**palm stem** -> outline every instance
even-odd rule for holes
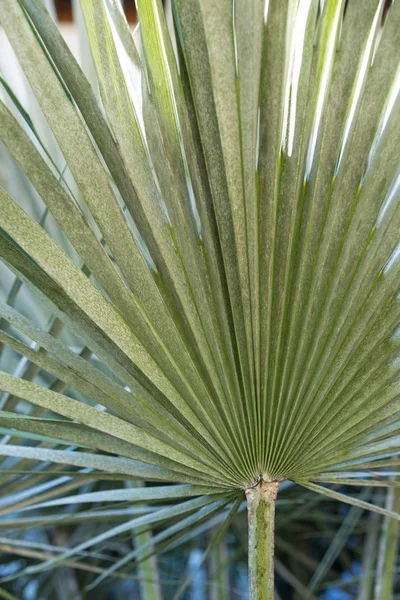
[[[248,508],[249,552],[249,578],[250,600],[274,600],[274,522],[276,498],[279,482],[262,481],[256,486],[248,489],[246,493]]]

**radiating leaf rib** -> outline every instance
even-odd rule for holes
[[[148,393],[142,387],[137,394],[137,385],[135,385],[133,394],[125,389],[118,383],[109,378],[89,362],[78,356],[64,345],[29,321],[10,307],[0,303],[0,314],[14,327],[36,342],[49,353],[64,363],[74,372],[88,381],[93,385],[101,388],[101,393],[105,394],[117,403],[116,412],[124,417],[127,421],[131,421],[133,417],[139,422],[144,419],[147,423],[147,427],[154,428],[173,439],[178,440],[182,435],[187,438],[188,433],[182,425],[161,405],[154,401]],[[190,444],[197,443],[197,450],[199,450],[198,443],[190,436]]]
[[[25,323],[25,332],[33,334],[35,340],[41,340],[50,351],[55,351],[57,357],[67,362],[67,368],[47,355],[31,349],[11,336],[0,332],[0,339],[16,351],[29,358],[32,362],[51,373],[67,384],[115,412],[127,421],[153,432],[162,439],[178,447],[177,428],[168,426],[171,417],[160,408],[155,411],[147,410],[138,396],[134,396],[110,380],[97,369],[52,339],[50,335],[43,334],[33,326]],[[184,430],[185,437],[180,444],[192,453],[194,439],[188,437]],[[13,316],[12,322],[15,326],[24,319]],[[10,315],[10,310],[2,309],[0,303],[0,314]],[[202,448],[197,445],[196,450],[199,455],[203,454]],[[154,427],[154,420],[156,416],[158,426]]]
[[[235,49],[233,4],[228,2],[213,3],[206,1],[199,1],[209,60],[209,77],[213,85],[212,95],[215,105],[215,114],[221,146],[223,163],[226,174],[227,189],[231,206],[230,210],[233,228],[230,233],[233,237],[230,242],[235,244],[239,279],[241,288],[240,301],[243,311],[243,323],[240,330],[237,321],[237,316],[234,312],[236,332],[239,346],[244,345],[240,350],[243,355],[242,370],[246,396],[254,389],[253,360],[253,350],[251,334],[251,325],[249,267],[248,246],[245,226],[246,218],[243,175],[241,161],[241,148],[239,122],[238,118],[239,114]],[[217,31],[215,23],[219,24]]]
[[[324,442],[321,435],[321,444],[325,445],[333,443],[341,443],[341,451],[343,451],[343,442],[357,434],[361,434],[361,439],[364,437],[369,425],[373,426],[381,421],[384,425],[385,419],[395,414],[397,409],[398,385],[398,375],[392,367],[393,361],[399,353],[392,349],[392,357],[384,357],[383,367],[372,370],[372,374],[368,372],[366,381],[360,383],[360,389],[354,393],[354,386],[350,385],[349,389],[353,392],[353,396],[347,397],[347,403],[339,404],[340,409],[336,412],[332,411],[332,415],[325,424],[329,424],[329,436],[325,432]],[[336,415],[336,430],[332,420]],[[379,356],[374,358],[379,361]]]
[[[347,356],[343,352],[338,354],[338,358],[333,363],[331,368],[336,380],[330,376],[319,391],[320,398],[325,400],[324,404],[319,400],[318,406],[314,407],[313,418],[314,424],[313,431],[319,420],[319,416],[326,401],[327,409],[331,408],[330,398],[338,398],[339,394],[351,384],[351,388],[360,387],[369,375],[369,370],[367,366],[370,362],[374,367],[387,361],[396,350],[396,345],[393,340],[393,333],[399,320],[400,306],[397,300],[392,298],[387,304],[377,320],[373,323],[371,328],[365,331],[353,353]],[[336,368],[337,363],[344,366],[340,369]]]
[[[272,264],[272,279],[273,293],[270,310],[271,327],[269,335],[269,348],[267,352],[269,375],[267,389],[270,407],[269,418],[267,423],[269,459],[265,466],[266,471],[276,468],[276,457],[279,447],[276,440],[282,421],[280,417],[282,402],[279,392],[281,380],[282,345],[287,332],[293,264],[299,233],[299,228],[303,214],[305,185],[304,178],[304,163],[307,152],[307,145],[310,128],[310,119],[308,115],[308,103],[313,101],[313,89],[316,95],[319,89],[321,75],[318,70],[317,57],[317,47],[324,54],[327,42],[325,38],[331,34],[335,40],[335,28],[330,32],[329,24],[340,7],[339,2],[333,2],[326,6],[320,23],[322,35],[316,39],[317,2],[307,1],[298,3],[289,26],[292,30],[284,82],[283,108],[284,112],[282,122],[276,204],[275,205],[275,227],[273,231]]]
[[[226,302],[223,292],[220,272],[221,258],[219,254],[219,242],[215,237],[215,219],[208,195],[208,189],[203,189],[197,160],[194,151],[192,134],[182,95],[181,84],[177,81],[176,65],[169,65],[164,83],[164,91],[169,97],[175,112],[169,116],[165,116],[165,125],[161,119],[164,118],[163,108],[158,108],[159,99],[155,88],[148,94],[144,89],[145,107],[145,121],[148,125],[147,133],[153,157],[159,157],[159,178],[165,172],[165,152],[160,154],[159,148],[177,143],[177,148],[170,148],[169,154],[174,158],[171,162],[171,170],[164,183],[164,197],[177,188],[178,195],[182,195],[181,205],[175,209],[175,191],[171,197],[168,206],[177,240],[181,248],[185,247],[191,234],[186,234],[180,225],[184,221],[189,219],[192,228],[197,217],[192,215],[188,194],[192,188],[200,221],[201,241],[196,231],[193,232],[193,258],[194,262],[190,262],[187,251],[182,253],[188,275],[188,283],[197,303],[197,308],[217,369],[217,373],[222,373],[217,382],[213,379],[215,385],[217,406],[229,426],[228,435],[237,447],[237,437],[243,437],[238,419],[238,403],[240,407],[237,380],[233,382],[234,389],[232,390],[231,372],[233,359],[230,348],[224,340],[224,331],[226,340],[230,341],[229,323],[224,309]],[[160,26],[159,31],[159,46],[169,43]],[[159,139],[154,134],[154,122],[161,121]],[[175,134],[169,137],[163,134],[164,128],[170,128]],[[169,177],[174,177],[177,170],[179,174],[175,183],[169,181]],[[237,460],[243,464],[242,452],[238,451]],[[149,14],[149,27],[151,27],[153,14],[152,9]],[[156,97],[152,113],[152,95]],[[161,63],[166,59],[161,51]],[[207,278],[212,289],[208,290]],[[183,216],[179,217],[179,210],[183,211]],[[146,121],[146,110],[150,112]],[[202,296],[204,282],[205,295]]]
[[[341,493],[328,488],[317,485],[307,482],[302,481],[300,484],[309,489],[319,493],[343,502],[381,514],[385,515],[397,520],[400,520],[400,514],[362,500]]]
[[[2,507],[0,510],[0,514],[3,516],[15,512],[34,501],[44,501],[48,499],[74,490],[81,486],[80,481],[72,481],[66,477],[61,477],[61,478],[42,484],[35,485],[24,488],[16,493],[12,493],[4,498],[2,502]]]
[[[66,82],[100,150],[126,204],[140,227],[142,235],[147,239],[144,213],[139,213],[139,206],[134,185],[140,185],[140,172],[130,171],[136,175],[133,183],[127,171],[128,167],[121,158],[121,149],[117,145],[91,87],[60,33],[42,3],[36,0],[20,0],[34,23],[63,78]],[[108,0],[110,7],[115,6],[111,11],[113,16],[118,9],[114,0]],[[153,253],[157,252],[157,244],[154,238],[151,244]],[[145,179],[143,188],[144,192],[150,181]],[[155,258],[157,265],[161,258]]]
[[[38,525],[50,523],[54,523],[58,521],[67,524],[71,524],[78,523],[87,519],[89,522],[97,519],[101,522],[106,521],[122,520],[128,516],[139,515],[142,513],[151,512],[159,508],[156,506],[152,507],[140,507],[117,509],[85,511],[69,515],[59,515],[28,517],[20,517],[19,519],[9,518],[0,520],[0,529],[21,529],[34,525]]]
[[[17,437],[20,431],[25,431],[35,433],[39,435],[50,436],[63,440],[70,445],[75,444],[79,447],[85,446],[129,458],[133,460],[144,460],[150,464],[157,464],[158,459],[154,452],[141,450],[124,441],[86,426],[74,422],[51,419],[29,418],[6,413],[0,412],[0,423],[5,427],[15,428]],[[182,469],[182,465],[176,464],[164,457],[162,461],[164,465],[169,465],[165,471],[165,478],[179,481],[183,478],[192,477],[195,484],[198,477],[191,469]],[[159,475],[162,476],[162,470]]]
[[[229,395],[232,401],[228,403],[234,421],[235,437],[243,438],[243,434],[240,424],[242,420],[242,410],[240,406],[241,388],[240,382],[236,368],[237,354],[235,350],[234,328],[222,251],[211,190],[210,188],[200,135],[195,105],[190,84],[189,75],[186,63],[187,54],[181,44],[177,45],[179,73],[188,114],[189,126],[193,148],[190,153],[191,157],[196,157],[195,170],[195,180],[198,181],[199,189],[198,195],[194,189],[195,197],[199,198],[196,205],[198,209],[201,226],[203,232],[201,241],[204,245],[203,251],[205,255],[214,304],[213,308],[218,314],[222,347],[222,352],[226,361],[225,381],[230,390]],[[179,23],[175,22],[175,29],[179,28]]]
[[[258,142],[260,119],[260,93],[262,53],[265,41],[264,36],[265,31],[264,20],[265,3],[261,0],[248,3],[240,1],[234,1],[234,27],[238,94],[239,106],[238,117],[240,130],[241,156],[245,202],[250,289],[251,305],[251,317],[254,364],[256,384],[256,396],[260,393],[260,314],[259,306],[260,298],[260,275],[259,271],[260,249],[259,243],[260,207],[259,183],[257,170],[259,157]],[[255,408],[258,412],[259,408],[255,402]],[[256,432],[259,437],[261,432]]]
[[[57,101],[50,99],[42,107],[53,127],[54,134],[58,139],[77,182],[96,219],[119,264],[130,286],[135,290],[146,309],[155,308],[153,315],[165,328],[171,318],[162,302],[151,274],[140,251],[134,242],[126,223],[111,191],[106,176],[96,156],[77,114],[65,96],[62,88],[58,87],[58,81],[42,52],[38,49],[36,60],[40,62],[43,77],[40,82],[38,64],[32,65],[32,57],[25,53],[26,44],[20,44],[19,58],[26,68],[30,81],[37,93],[43,95],[41,91],[44,77],[48,77],[48,83],[52,88]],[[16,5],[12,8],[15,20],[11,20],[11,13],[7,12],[5,25],[11,35],[18,17],[26,36],[26,42],[34,44],[36,42],[28,24],[20,9]],[[78,143],[87,165],[83,167],[82,160],[71,150]],[[68,120],[68,131],[62,131],[64,119]],[[87,172],[91,172],[91,178],[85,177]],[[133,272],[132,266],[136,271],[136,265],[139,271]],[[74,122],[75,130],[70,126]],[[63,114],[56,114],[61,110]],[[209,404],[210,411],[213,405]],[[154,303],[158,304],[156,309]]]
[[[106,161],[122,195],[137,223],[144,238],[152,249],[153,258],[162,276],[163,283],[177,307],[174,317],[183,321],[186,339],[192,347],[192,351],[197,352],[193,334],[188,327],[185,314],[190,308],[192,301],[184,278],[182,281],[182,270],[171,242],[169,231],[167,239],[158,226],[156,237],[152,235],[146,218],[154,217],[153,227],[158,223],[165,229],[166,221],[162,210],[154,210],[152,196],[149,191],[154,190],[151,173],[149,180],[148,166],[142,156],[141,164],[146,170],[144,179],[139,171],[132,170],[132,164],[137,164],[138,158],[137,153],[125,167],[91,89],[60,34],[46,11],[38,3],[31,0],[23,0],[24,4],[50,51],[60,71],[68,85]],[[146,215],[140,213],[135,191],[127,171],[129,166],[140,198],[143,194]],[[158,249],[158,245],[163,241],[162,252]],[[164,261],[168,255],[168,266]],[[200,355],[196,354],[198,360]]]
[[[219,471],[219,468],[210,468],[187,455],[176,450],[155,437],[150,435],[145,431],[135,427],[111,415],[97,410],[80,402],[16,378],[5,373],[0,373],[0,387],[4,390],[17,395],[29,401],[67,417],[77,420],[83,424],[107,433],[138,446],[164,456],[174,459],[200,472],[207,472],[212,476]]]
[[[301,406],[303,411],[308,409],[310,417],[314,415],[313,405],[310,399],[308,403],[303,402]],[[348,299],[348,306],[352,306],[355,310],[359,305],[355,301],[353,297],[352,300]],[[375,303],[375,301],[378,303],[384,301],[381,299],[379,299],[379,295],[375,294],[373,297]],[[297,438],[301,435],[300,431],[296,426],[295,430],[292,429],[293,434],[295,431]],[[353,287],[346,288],[352,290],[357,293],[358,289],[357,283]],[[356,332],[362,331],[362,324],[358,322]],[[364,211],[360,211],[361,218],[365,220],[365,208]],[[384,237],[390,248],[390,234],[388,237]],[[335,342],[340,342],[340,337],[336,336],[332,338]],[[368,317],[368,313],[363,308],[363,313],[366,320]],[[332,352],[326,351],[326,356],[328,357],[332,356]],[[296,412],[294,412],[291,418],[292,424],[294,419]],[[334,294],[330,297],[337,299],[337,294]],[[396,229],[396,227],[393,223],[393,233]],[[365,293],[365,291],[363,295],[363,291],[360,291],[361,298]],[[357,239],[353,241],[359,246],[359,242],[357,244]],[[366,265],[370,265],[370,262],[365,262]],[[366,242],[368,245],[368,238],[366,238]],[[378,198],[377,203],[379,207],[379,200]],[[371,281],[371,279],[366,279],[366,281]],[[318,378],[314,380],[318,383]],[[310,315],[314,316],[311,312]],[[353,237],[348,239],[351,239],[355,236],[351,236]],[[383,248],[381,252],[384,252]],[[324,406],[321,402],[321,406]],[[311,400],[313,397],[311,395]],[[332,371],[329,373],[332,374]],[[375,196],[376,198],[376,193]],[[357,220],[356,223],[357,225]]]
[[[176,64],[160,3],[146,0],[138,6],[141,16],[141,33],[147,55],[149,90],[144,86],[144,118],[149,146],[173,228],[173,233],[179,248],[188,278],[187,283],[192,291],[200,321],[214,362],[218,379],[212,378],[218,396],[232,397],[230,370],[232,365],[227,364],[226,343],[223,339],[223,334],[230,336],[224,307],[226,302],[221,287],[219,244],[215,236],[215,219],[208,195],[208,189],[204,189],[194,145],[193,137]],[[226,403],[221,401],[221,408],[227,417]],[[181,252],[185,246],[187,251]],[[214,367],[209,368],[211,374]]]
[[[144,361],[142,366],[144,370],[151,365],[151,359],[143,347],[139,350],[140,346],[132,331],[120,315],[82,274],[67,258],[57,246],[40,230],[10,198],[2,191],[0,195],[5,221],[4,225],[18,240],[36,258],[54,279],[58,279],[69,295],[90,318],[99,325],[103,321],[104,331],[115,342],[118,347],[125,346],[124,352],[134,364],[136,361],[133,357],[132,350],[138,350]],[[188,420],[193,424],[197,421],[199,430],[209,437],[204,428],[192,413]],[[182,399],[179,410],[183,415],[187,413],[188,405]],[[161,375],[167,387],[172,392],[171,381]],[[35,243],[36,235],[41,238],[40,246]],[[211,427],[215,427],[212,421],[205,417]],[[199,406],[201,412],[206,413],[205,407]],[[156,378],[150,378],[156,384]],[[178,397],[175,390],[173,396]],[[99,317],[102,311],[104,317]]]
[[[301,341],[300,331],[304,331],[303,315],[306,308],[312,279],[318,268],[318,254],[331,192],[332,180],[337,159],[337,151],[340,140],[342,124],[346,109],[346,101],[352,90],[353,82],[361,51],[376,9],[377,2],[373,0],[367,4],[356,2],[351,5],[346,13],[341,36],[335,58],[331,83],[327,90],[322,86],[322,99],[327,96],[326,107],[322,114],[318,132],[319,141],[317,149],[313,151],[315,157],[311,172],[307,176],[307,185],[304,191],[305,210],[298,245],[298,254],[293,275],[293,311],[290,321],[285,353],[280,395],[287,396],[291,414],[287,422],[286,432],[292,424],[297,413],[296,404],[291,397],[291,387],[287,387],[298,359],[297,350]],[[282,436],[281,446],[287,436]],[[376,35],[376,29],[371,33]]]
[[[346,160],[342,169],[335,177],[331,208],[321,246],[324,254],[319,258],[321,265],[312,290],[312,300],[308,303],[307,316],[304,322],[302,345],[304,349],[311,347],[306,345],[312,340],[314,348],[312,359],[309,354],[305,355],[301,349],[298,353],[298,357],[307,357],[307,371],[302,375],[300,391],[310,379],[306,377],[312,370],[311,366],[316,360],[329,355],[321,351],[319,340],[327,348],[327,330],[332,334],[336,329],[336,316],[341,315],[340,304],[343,296],[337,294],[337,285],[333,290],[329,285],[334,281],[338,282],[338,277],[334,278],[340,253],[346,238],[341,234],[335,235],[336,230],[346,233],[351,221],[353,208],[359,197],[358,187],[369,148],[375,132],[381,109],[388,92],[396,66],[396,60],[384,64],[379,61],[379,49],[392,38],[398,17],[396,5],[394,8],[393,19],[388,20],[389,29],[385,28],[371,72],[365,88],[363,101],[357,115],[358,122],[353,133],[354,149],[351,153],[351,164]],[[316,336],[315,329],[319,323],[323,323]],[[321,307],[320,317],[316,316],[317,306]],[[322,321],[323,314],[331,316]],[[344,190],[344,196],[339,196],[340,190]],[[352,308],[357,309],[359,304],[354,303]],[[342,294],[350,288],[342,288]],[[319,285],[319,291],[314,287]],[[375,109],[372,113],[372,104]]]
[[[268,393],[269,361],[269,340],[272,329],[272,304],[273,282],[274,245],[281,162],[281,138],[283,125],[285,88],[285,76],[287,57],[286,42],[289,2],[282,9],[282,3],[277,0],[270,0],[264,26],[263,42],[264,40],[261,72],[260,95],[259,156],[258,165],[260,221],[260,321],[263,325],[260,331],[260,365],[261,381],[260,385],[261,419],[261,445],[265,448],[268,427],[264,425],[271,410]]]
[[[228,189],[219,128],[216,110],[210,65],[211,59],[209,46],[206,35],[201,3],[196,0],[185,1],[175,0],[174,5],[178,31],[189,76],[193,100],[199,127],[199,132],[203,149],[221,246],[222,256],[226,274],[233,325],[233,346],[242,396],[247,398],[249,403],[249,371],[246,335],[242,319],[243,309],[234,225]],[[248,438],[249,416],[242,400],[237,407],[241,413],[241,418],[246,424],[245,431],[246,441],[244,445],[246,453],[250,452],[251,443]],[[231,15],[231,7],[227,13]]]
[[[381,294],[385,292],[390,296],[397,287],[395,271],[391,275],[391,280],[381,278],[382,271],[395,242],[397,236],[398,224],[398,214],[393,220],[391,225],[382,239],[381,237],[383,232],[377,234],[378,242],[384,238],[385,244],[378,246],[380,253],[380,265],[377,259],[376,271],[377,275],[375,280],[376,284],[372,289],[373,294],[369,293],[374,303],[385,305],[386,300]],[[349,359],[349,354],[345,355],[346,345],[352,350],[350,344],[354,342],[354,336],[358,346],[360,332],[363,332],[363,323],[365,330],[370,314],[370,309],[367,303],[361,303],[362,311],[359,310],[360,315],[354,322],[355,324],[352,329],[355,335],[351,336],[348,329],[346,338],[337,335],[336,340],[338,345],[342,340],[342,347],[339,346],[339,351],[342,355],[331,350],[331,357],[337,358],[335,368],[338,363],[344,365]],[[333,367],[331,362],[330,371],[325,371],[331,382],[334,377],[338,377],[337,370]],[[360,295],[365,297],[366,290],[363,290],[362,286],[356,285],[354,289],[360,288]],[[367,263],[369,269],[374,268],[374,262],[370,257]],[[372,273],[367,277],[365,274],[365,281],[374,282]],[[353,307],[359,304],[353,301]],[[329,405],[324,403],[326,411]],[[348,304],[351,306],[351,299]]]
[[[54,506],[86,503],[121,502],[128,502],[159,501],[175,499],[188,498],[192,496],[201,496],[210,492],[213,493],[212,489],[202,486],[197,487],[190,485],[167,485],[169,486],[146,487],[129,489],[123,488],[97,492],[84,493],[71,496],[64,496],[61,498],[38,504],[31,505],[28,510]]]
[[[137,173],[135,173],[135,179],[137,179]],[[30,11],[32,14],[32,9]],[[126,140],[126,136],[124,136],[125,138]],[[240,461],[240,457],[239,455],[239,459]],[[187,370],[186,368],[185,370]],[[101,46],[100,47],[101,49]]]
[[[133,389],[146,393],[148,402],[153,395],[178,421],[183,422],[190,433],[204,444],[204,439],[189,421],[185,420],[179,412],[162,395],[158,394],[155,388],[151,388],[151,397],[148,393],[148,386],[146,381],[139,377],[138,372],[132,372],[132,363],[126,360],[125,355],[121,354],[117,347],[110,345],[109,340],[99,333],[98,329],[91,324],[69,299],[61,288],[23,253],[19,252],[11,241],[2,235],[0,229],[0,250],[4,260],[19,272],[26,286],[36,292],[40,289],[39,298],[56,314],[75,332],[78,337],[83,337],[86,344],[92,348],[96,355],[103,359],[117,375]],[[49,300],[49,296],[57,302],[57,307]],[[33,277],[35,284],[30,284]],[[141,383],[137,380],[141,379]]]
[[[73,175],[88,205],[128,282],[139,293],[144,292],[150,288],[145,285],[137,285],[147,275],[149,286],[152,279],[142,256],[134,241],[131,233],[114,196],[105,172],[75,108],[66,95],[53,69],[34,34],[18,2],[10,2],[6,1],[0,14],[2,22],[8,36],[14,43],[14,49],[35,93],[41,100],[41,107],[61,148]],[[46,87],[52,93],[43,93]],[[75,152],[76,147],[80,147],[80,153]],[[140,272],[135,273],[136,267]]]
[[[4,89],[7,93],[8,98],[11,100],[12,104],[22,119],[30,129],[34,137],[50,162],[58,173],[61,179],[63,179],[63,175],[49,151],[40,137],[38,132],[29,113],[25,109],[14,92],[11,86],[0,73],[0,82]]]
[[[132,300],[118,273],[112,264],[104,249],[89,226],[84,216],[42,158],[27,135],[12,116],[5,105],[1,103],[0,108],[1,122],[0,137],[31,181],[75,248],[98,281],[116,304],[129,317],[132,313]]]
[[[130,99],[127,94],[122,71],[113,41],[104,8],[96,11],[92,2],[85,2],[83,6],[101,83],[104,92],[106,106],[117,137],[120,141],[122,155],[126,157],[127,164],[135,164],[136,170],[131,172],[132,179],[140,184],[140,174],[138,170],[143,172],[143,182],[140,189],[141,195],[145,194],[147,210],[151,212],[151,218],[159,221],[157,237],[164,240],[163,245],[170,260],[177,261],[165,245],[169,237],[169,247],[172,241],[169,222],[164,215],[151,169],[150,158],[147,154],[134,110]],[[180,340],[174,342],[169,333],[165,338],[170,340],[170,345],[176,348],[180,346]],[[212,403],[208,399],[208,410],[214,413],[214,419],[219,419]],[[203,284],[200,277],[194,289],[199,293]],[[196,274],[198,269],[193,263],[189,273]],[[186,363],[184,371],[187,377],[189,365]],[[208,371],[212,373],[213,368],[208,362]],[[165,155],[163,155],[163,168],[165,171]],[[217,391],[213,393],[217,398],[221,394]],[[189,217],[192,225],[193,218],[191,211]],[[180,267],[174,266],[175,273]],[[127,131],[131,131],[131,135],[127,135]],[[200,382],[200,386],[204,387],[204,383]],[[154,152],[151,159],[155,160]],[[197,387],[200,381],[196,380]],[[207,396],[211,393],[207,390]]]
[[[348,399],[348,405],[335,413],[329,421],[329,435],[325,432],[326,438],[319,452],[323,452],[326,446],[332,451],[332,446],[340,443],[342,453],[350,443],[355,447],[363,441],[367,442],[363,434],[371,426],[375,426],[389,417],[395,416],[398,409],[398,395],[399,391],[398,376],[390,372],[391,366],[386,364],[387,368],[373,372],[374,377],[365,383],[372,386],[370,390],[360,388],[359,393]],[[336,418],[338,430],[335,433],[332,420]],[[379,387],[376,386],[379,379],[380,381]],[[397,357],[398,351],[393,355]],[[357,412],[359,417],[354,417]],[[385,371],[388,372],[385,378]],[[321,432],[321,440],[323,435]]]
[[[124,331],[123,335],[131,336],[131,345],[134,338],[130,329],[123,325],[124,321],[113,307],[67,258],[57,246],[24,212],[5,192],[1,191],[1,204],[3,219],[2,226],[27,250],[40,261],[43,267],[48,271],[50,275],[57,279],[57,271],[67,290],[77,300],[78,306],[80,302],[78,298],[83,299],[84,290],[86,289],[87,297],[87,309],[91,306],[95,311],[97,305],[105,307],[104,319],[114,326],[114,332],[118,330],[117,322],[120,321],[120,332]],[[74,294],[73,290],[73,280],[77,277]],[[40,244],[35,244],[35,237],[41,240]],[[110,315],[114,314],[114,320]],[[58,262],[56,257],[58,254]]]
[[[89,397],[94,399],[100,404],[121,415],[128,421],[132,421],[132,417],[128,409],[121,408],[121,405],[117,402],[113,401],[110,397],[103,393],[101,389],[89,383],[69,369],[47,355],[31,348],[11,336],[0,331],[0,341],[4,343],[15,351],[29,359],[34,364],[55,376],[61,380],[70,387],[74,388]],[[144,422],[139,418],[133,419],[136,425],[143,426]]]
[[[376,480],[372,479],[365,480],[358,480],[342,478],[330,478],[329,477],[320,479],[315,478],[315,481],[332,484],[345,485],[351,486],[372,487],[370,488],[378,487],[395,488],[400,486],[395,484],[389,480],[380,479]]]
[[[398,386],[396,386],[396,378],[390,365],[393,360],[398,355],[398,351],[392,349],[392,357],[384,356],[382,368],[382,359],[377,352],[373,358],[379,361],[377,368],[370,373],[364,366],[365,378],[355,388],[352,384],[348,386],[353,395],[346,396],[346,387],[342,392],[344,399],[342,404],[340,395],[333,396],[338,409],[332,407],[330,413],[324,422],[325,430],[320,426],[320,439],[316,436],[312,436],[309,447],[315,447],[315,440],[319,440],[319,459],[327,446],[330,450],[339,443],[341,456],[345,451],[347,439],[356,444],[362,441],[367,442],[368,438],[366,434],[369,425],[373,426],[379,423],[385,424],[385,419],[396,414],[397,406],[396,399],[398,395]],[[376,390],[376,383],[380,380],[380,387]],[[375,384],[375,389],[371,387]],[[374,398],[374,403],[370,402]]]
[[[93,468],[112,473],[119,472],[125,475],[137,478],[146,478],[164,481],[171,481],[175,479],[179,481],[179,477],[169,471],[168,468],[155,466],[156,460],[150,465],[120,457],[114,457],[96,454],[73,451],[55,450],[43,448],[32,448],[19,446],[7,445],[0,445],[0,454],[4,456],[13,456],[22,458],[26,457],[39,460],[53,462],[61,464],[68,464],[80,467],[86,467]],[[136,457],[140,457],[140,453],[136,453]],[[134,451],[130,455],[135,456]]]
[[[131,481],[135,480],[135,476],[131,476],[121,473],[107,473],[103,471],[87,468],[83,468],[82,471],[67,469],[61,466],[59,470],[51,468],[47,468],[45,473],[41,474],[40,472],[37,474],[28,469],[12,470],[7,471],[13,476],[16,475],[29,476],[30,484],[44,479],[47,477],[66,477],[69,479],[76,479],[82,482],[118,481]],[[204,483],[193,479],[192,483],[199,484]],[[176,481],[178,484],[181,480],[176,476]]]

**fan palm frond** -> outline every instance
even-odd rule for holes
[[[159,502],[155,509],[107,528],[48,561],[26,569],[30,573],[46,569],[134,528],[165,526],[100,575],[93,586],[149,549],[165,546],[219,514],[205,559],[248,499],[250,590],[252,599],[273,598],[274,502],[280,482],[291,480],[311,490],[400,520],[397,502],[386,507],[345,494],[329,484],[398,487],[399,424],[400,124],[400,2],[396,0],[387,8],[382,0],[326,0],[321,9],[319,0],[234,0],[172,0],[173,19],[166,17],[160,0],[137,0],[140,24],[132,37],[118,0],[79,0],[98,80],[94,86],[82,71],[41,0],[1,0],[0,21],[42,111],[49,138],[62,158],[57,160],[39,134],[33,118],[5,77],[1,77],[0,139],[43,203],[42,220],[33,218],[6,184],[0,190],[0,255],[8,271],[47,314],[47,327],[27,305],[18,309],[11,297],[0,304],[0,344],[25,360],[29,368],[17,373],[4,365],[0,381],[4,393],[0,415],[1,432],[8,436],[0,446],[4,491],[1,514],[44,508],[56,520],[66,505]],[[126,480],[155,481],[148,487],[119,487],[85,492],[85,481]],[[43,227],[47,212],[56,222],[59,230]],[[328,569],[332,557],[328,555],[321,569]]]

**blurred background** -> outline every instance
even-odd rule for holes
[[[73,0],[54,0],[55,8],[59,22],[65,24],[73,21]],[[126,17],[128,21],[133,24],[136,23],[136,9],[133,1],[125,1],[121,3],[123,4]]]

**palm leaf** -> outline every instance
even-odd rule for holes
[[[250,596],[255,599],[273,598],[273,516],[277,485],[286,480],[354,506],[311,581],[311,591],[328,571],[363,508],[400,520],[397,501],[385,507],[348,494],[326,485],[386,486],[394,496],[398,486],[395,457],[399,454],[399,347],[400,103],[399,98],[400,2],[395,0],[386,11],[383,0],[327,0],[321,8],[318,0],[250,1],[172,0],[173,23],[167,19],[160,0],[138,0],[140,27],[132,37],[117,0],[79,0],[95,72],[89,81],[68,48],[42,0],[2,0],[0,20],[43,114],[31,114],[4,76],[5,101],[0,101],[0,139],[57,224],[60,238],[27,213],[23,202],[11,187],[0,188],[0,253],[7,272],[15,275],[14,289],[0,306],[0,345],[31,365],[20,378],[2,361],[0,387],[9,399],[0,413],[3,464],[4,512],[39,509],[56,519],[67,504],[121,502],[176,502],[101,531],[27,573],[41,572],[92,546],[136,529],[138,542],[132,553],[101,571],[98,582],[128,563],[174,546],[215,517],[219,528],[202,560],[214,550],[242,504],[245,491],[249,505]],[[45,329],[29,311],[13,302],[22,285],[63,335]],[[92,484],[118,479],[163,482],[161,487],[92,489]],[[60,169],[41,133],[45,117],[52,141],[67,167]],[[277,568],[303,598],[311,592],[279,562]],[[384,550],[393,565],[392,525],[388,525]],[[380,569],[382,585],[392,586],[391,574]],[[158,523],[167,525],[154,535],[141,534]],[[71,339],[79,341],[79,353],[71,347]]]

